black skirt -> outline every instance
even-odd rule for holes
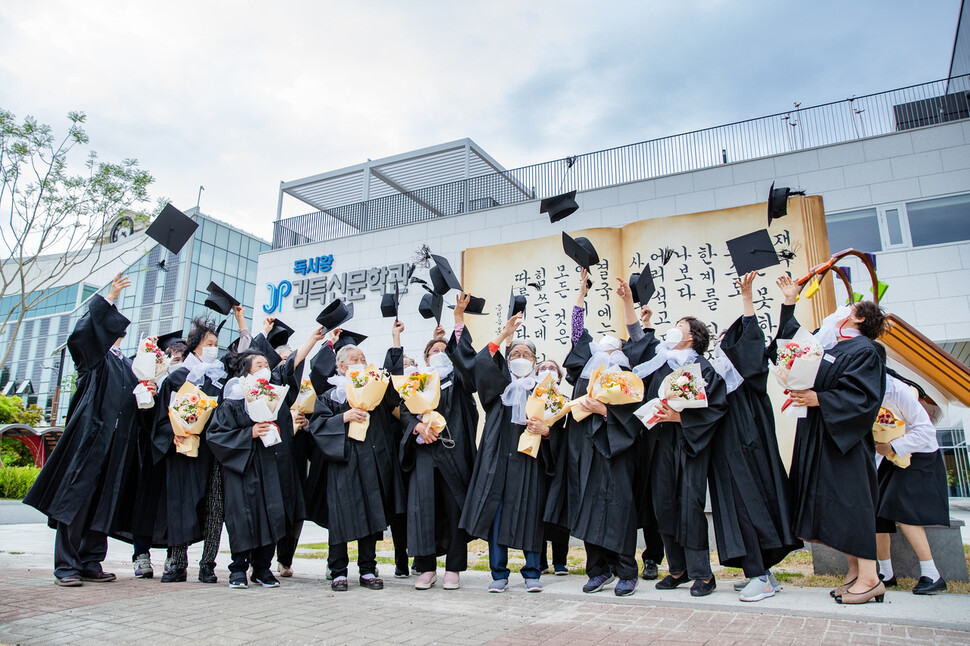
[[[942,453],[938,450],[931,453],[912,453],[910,466],[903,469],[884,458],[878,469],[879,498],[877,508],[877,531],[881,533],[895,532],[895,523],[918,526],[949,525],[949,505],[946,473]]]

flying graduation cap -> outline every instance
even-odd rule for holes
[[[268,343],[274,348],[285,345],[294,332],[293,328],[292,328],[279,319],[275,319],[273,326],[268,334],[266,335]]]
[[[524,314],[527,302],[527,299],[525,295],[515,295],[513,291],[510,290],[510,298],[508,314],[507,318],[511,319],[515,315],[520,312]]]
[[[436,264],[430,270],[430,275],[435,293],[442,296],[452,289],[462,290],[461,284],[451,267],[447,259],[441,256],[432,254],[431,257]]]
[[[394,292],[392,293],[388,292],[383,294],[380,308],[382,316],[386,318],[392,317],[397,319],[400,299],[399,287],[399,283],[395,282],[394,285]]]
[[[779,260],[767,229],[761,229],[727,241],[727,246],[739,276],[742,276],[749,272],[759,270],[780,264]]]
[[[787,214],[787,206],[788,198],[792,195],[805,195],[805,191],[793,191],[787,187],[774,188],[774,181],[769,189],[768,206],[768,223],[769,227],[773,220],[781,218]]]
[[[629,283],[634,302],[642,305],[646,304],[656,291],[653,276],[648,263],[643,271],[631,275]]]
[[[548,213],[551,224],[552,223],[558,222],[578,210],[579,206],[575,199],[576,193],[576,189],[567,193],[544,199],[540,203],[540,213]]]
[[[469,296],[469,301],[465,310],[465,314],[478,315],[485,315],[484,308],[486,303],[485,299],[473,296]],[[455,309],[456,305],[450,303],[447,307],[451,309]]]
[[[589,270],[591,266],[598,264],[600,261],[598,254],[591,242],[584,237],[573,238],[563,231],[562,236],[562,240],[564,252],[582,268]],[[587,279],[587,288],[591,288],[593,283],[590,279]]]
[[[345,323],[353,318],[354,314],[354,303],[344,304],[341,299],[335,299],[322,310],[315,320],[327,331],[340,327]]]
[[[234,306],[240,305],[240,302],[220,287],[215,282],[210,282],[207,288],[208,296],[203,304],[207,307],[223,315],[227,315],[231,313]]]
[[[426,319],[434,318],[438,324],[440,324],[443,301],[443,296],[433,293],[425,293],[420,301],[418,310],[422,317]]]
[[[146,230],[146,234],[171,252],[177,255],[198,228],[199,224],[170,204],[167,204],[156,219]]]

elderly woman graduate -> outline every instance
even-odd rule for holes
[[[271,371],[266,357],[254,351],[243,353],[233,360],[236,377],[227,383],[223,401],[214,412],[207,433],[207,442],[214,456],[223,467],[226,519],[232,557],[229,586],[233,588],[247,588],[247,571],[252,564],[252,581],[264,587],[278,587],[279,583],[270,570],[273,553],[279,540],[292,532],[305,515],[302,488],[293,458],[294,446],[293,420],[289,410],[299,392],[298,373],[305,358],[322,336],[322,329],[317,329],[299,349]],[[276,419],[254,422],[247,408],[251,383],[259,384],[263,379],[273,386],[288,386],[285,397],[277,397],[275,404]]]
[[[401,444],[400,456],[403,470],[410,475],[407,506],[407,549],[414,558],[414,566],[420,574],[415,584],[417,590],[429,589],[437,582],[436,555],[446,555],[443,588],[448,590],[460,587],[459,573],[467,569],[467,533],[458,526],[467,493],[475,451],[478,411],[472,395],[475,391],[474,371],[475,355],[470,332],[464,327],[464,313],[470,302],[470,295],[462,293],[458,298],[454,311],[455,329],[449,340],[433,339],[424,350],[425,370],[436,373],[439,380],[440,396],[436,411],[446,420],[446,426],[438,431],[402,404],[401,416],[405,429]]]
[[[358,566],[361,586],[374,590],[383,589],[383,580],[376,576],[376,544],[378,536],[387,528],[391,518],[404,512],[404,490],[398,465],[392,411],[400,403],[396,391],[388,384],[381,400],[370,411],[353,407],[348,397],[352,374],[362,373],[368,364],[363,351],[355,345],[343,345],[334,356],[337,375],[329,379],[334,387],[318,396],[310,426],[310,431],[319,450],[312,459],[323,459],[327,466],[320,474],[326,481],[326,512],[316,518],[325,519],[329,533],[328,565],[333,577],[331,588],[336,591],[348,591],[348,541],[358,541]],[[404,328],[403,322],[395,321],[392,329],[393,345],[386,353],[384,369],[393,374],[401,374],[403,370],[400,335]],[[369,423],[363,436],[351,433],[353,424]],[[320,352],[329,352],[325,346]]]

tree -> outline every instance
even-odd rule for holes
[[[139,168],[136,159],[126,159],[118,163],[100,162],[93,151],[88,154],[81,173],[71,174],[69,156],[90,142],[83,128],[87,116],[80,112],[68,113],[69,130],[62,138],[57,137],[51,127],[28,116],[20,123],[11,112],[0,109],[0,235],[7,257],[0,265],[0,296],[7,306],[0,310],[0,338],[8,331],[6,347],[0,351],[0,370],[5,365],[28,312],[61,291],[79,283],[87,276],[118,259],[125,250],[109,246],[103,234],[107,225],[126,212],[138,219],[146,217],[138,208],[148,199],[148,187],[155,180],[148,172]]]

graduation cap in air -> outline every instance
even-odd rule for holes
[[[146,234],[174,254],[178,254],[198,227],[198,223],[170,204],[167,204],[156,219],[148,228]]]
[[[589,270],[591,266],[598,264],[600,260],[597,252],[590,241],[584,237],[573,238],[563,231],[562,238],[563,248],[566,254],[572,259],[581,267]],[[587,288],[591,288],[593,283],[590,279],[587,279]]]
[[[268,343],[274,348],[285,345],[294,332],[293,328],[292,328],[279,319],[275,319],[273,326],[269,333],[266,335]]]
[[[551,223],[558,222],[578,210],[579,206],[575,199],[576,193],[576,189],[567,193],[544,199],[540,202],[540,213],[548,213]]]
[[[430,269],[430,275],[434,288],[434,292],[439,295],[443,295],[452,289],[462,290],[461,284],[451,267],[447,259],[441,256],[432,254],[431,257],[436,264]]]
[[[769,227],[773,220],[781,218],[787,214],[787,206],[788,198],[792,195],[805,195],[805,191],[793,191],[787,187],[774,188],[774,181],[769,189],[768,206],[768,223]]]
[[[638,303],[642,305],[646,304],[656,291],[656,289],[649,264],[648,263],[643,271],[631,275],[629,283],[634,302]]]
[[[340,327],[345,323],[353,318],[354,314],[354,307],[353,303],[346,304],[340,299],[335,299],[322,310],[315,320],[324,328],[325,332]]]
[[[776,253],[767,230],[761,229],[727,241],[727,246],[739,276],[744,276],[747,272],[756,271],[780,264],[780,261]]]
[[[335,352],[345,346],[351,345],[358,346],[369,337],[365,335],[347,330],[341,330],[340,335],[335,343],[333,348]]]
[[[226,316],[231,313],[234,306],[240,305],[240,302],[233,297],[227,292],[213,282],[210,282],[207,288],[208,296],[204,303],[206,307]]]
[[[175,343],[183,341],[183,330],[181,329],[159,336],[158,339],[157,344],[160,350],[165,351],[172,345]]]
[[[527,297],[524,295],[515,295],[514,292],[510,291],[510,297],[508,314],[507,318],[511,319],[515,315],[520,312],[524,314],[527,302]]]
[[[388,292],[383,294],[380,308],[382,316],[386,318],[394,317],[397,320],[400,297],[399,290],[399,283],[395,282],[394,285],[394,292],[392,293]]]
[[[486,303],[485,299],[473,296],[470,296],[468,304],[465,310],[465,314],[478,315],[485,315],[484,308]],[[456,305],[450,303],[447,307],[451,309],[455,309]]]
[[[426,319],[435,318],[440,325],[441,314],[443,303],[443,299],[441,295],[430,293],[425,293],[420,301],[418,310],[422,317]]]

